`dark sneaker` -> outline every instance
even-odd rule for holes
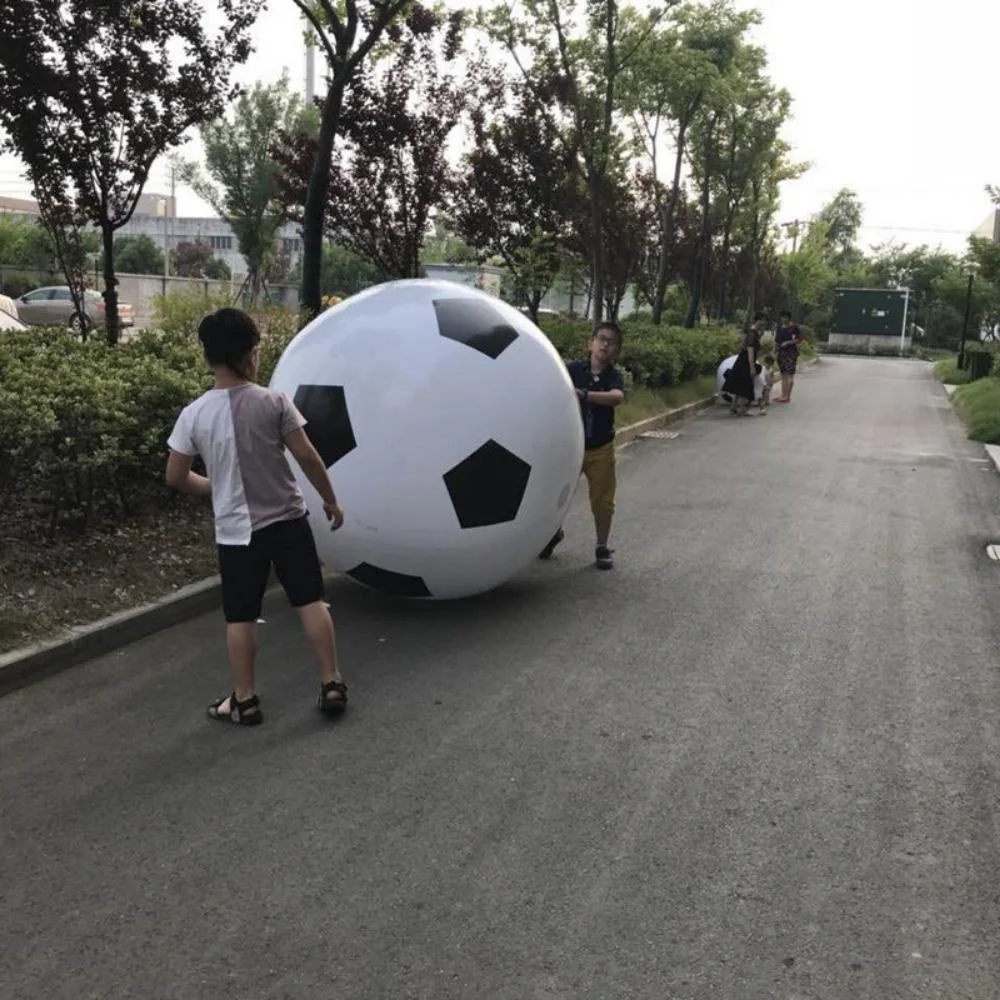
[[[539,555],[539,559],[545,560],[550,559],[557,545],[565,539],[564,531],[560,528]]]
[[[596,568],[603,570],[609,570],[614,568],[613,550],[603,546],[598,546],[595,551]]]

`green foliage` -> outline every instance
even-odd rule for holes
[[[0,264],[32,269],[55,271],[58,267],[51,240],[43,227],[26,219],[0,215]]]
[[[0,343],[0,497],[16,497],[27,517],[34,513],[53,531],[62,526],[83,530],[98,515],[113,516],[130,510],[150,498],[162,473],[165,439],[178,412],[205,384],[195,365],[166,366],[142,349],[142,341],[115,349],[100,341],[83,342],[64,331],[6,333]]]
[[[278,168],[271,157],[271,148],[283,131],[297,134],[306,130],[299,96],[290,92],[288,78],[285,74],[275,85],[258,84],[240,96],[228,115],[203,125],[200,130],[205,152],[207,179],[197,164],[184,164],[183,176],[229,225],[235,234],[239,250],[247,262],[252,302],[258,298],[262,279],[274,262],[277,251],[276,240],[289,208],[279,183]]]
[[[170,251],[171,257],[171,270],[173,274],[183,277],[210,278],[222,278],[227,280],[232,276],[229,268],[222,259],[216,258],[211,247],[199,240],[192,241],[183,241]]]
[[[325,245],[323,251],[321,278],[321,291],[323,296],[335,296],[344,298],[356,293],[372,285],[382,283],[385,279],[381,270],[373,264],[346,247],[335,245]]]
[[[142,234],[137,236],[126,236],[116,239],[114,246],[115,268],[117,272],[129,274],[153,274],[158,275],[164,273],[164,255],[160,246],[148,235]]]
[[[821,209],[816,220],[827,227],[827,238],[831,247],[842,255],[848,253],[855,245],[863,217],[863,207],[860,200],[854,191],[844,188],[839,191],[831,201]]]
[[[84,530],[98,518],[111,519],[144,506],[169,503],[169,495],[162,487],[166,440],[180,410],[213,382],[196,337],[197,322],[207,311],[229,303],[228,299],[198,295],[171,295],[157,303],[161,330],[143,332],[115,348],[101,341],[82,342],[70,333],[56,329],[6,333],[0,339],[0,502],[16,502],[26,516],[39,518],[40,530]],[[300,317],[292,311],[275,307],[253,313],[261,333],[261,384],[268,383],[280,355],[299,329]]]
[[[989,377],[981,379],[960,387],[952,397],[954,405],[966,423],[970,440],[1000,445],[1000,378]]]
[[[935,376],[944,384],[956,385],[962,385],[967,384],[970,380],[969,372],[958,368],[957,359],[953,357],[940,360],[936,363],[934,367]]]
[[[635,383],[654,389],[674,387],[698,377],[715,373],[720,362],[737,351],[740,338],[739,333],[734,327],[721,326],[692,328],[656,326],[647,321],[623,324],[624,343],[618,364],[631,375]],[[568,359],[585,355],[592,327],[589,323],[544,318],[540,326],[563,357]]]
[[[191,126],[218,115],[230,96],[230,72],[250,54],[250,31],[263,0],[219,0],[216,31],[206,31],[201,5],[171,0],[150,4],[0,0],[0,23],[4,26],[3,55],[0,59],[0,148],[19,155],[78,308],[84,280],[71,258],[80,251],[82,230],[88,222],[100,232],[105,256],[106,333],[111,342],[117,342],[119,327],[112,235],[130,220],[156,158],[180,143]]]

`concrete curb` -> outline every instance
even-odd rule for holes
[[[219,606],[221,599],[221,585],[218,576],[183,587],[156,601],[117,613],[104,619],[68,630],[68,637],[58,637],[0,655],[0,697],[31,682],[76,665],[83,661],[108,652]]]
[[[997,471],[1000,472],[1000,446],[989,444],[983,444],[988,457],[993,463]]]
[[[621,448],[633,442],[643,434],[681,421],[716,403],[718,396],[713,395],[633,424],[621,429],[616,436],[616,447]]]
[[[221,607],[221,581],[215,576],[186,586],[158,600],[67,631],[64,635],[0,655],[0,697],[36,681],[71,668],[97,656],[105,654],[196,616]],[[616,438],[617,447],[623,447],[635,441],[642,433],[680,421],[713,404],[717,397],[713,395],[621,429]],[[278,590],[274,585],[268,593]]]

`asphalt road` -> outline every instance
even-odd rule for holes
[[[491,596],[453,605],[393,604],[351,585],[332,591],[352,698],[351,714],[332,728],[311,708],[316,684],[304,641],[280,604],[267,609],[260,670],[267,723],[252,731],[205,720],[202,706],[225,690],[219,622],[211,615],[0,700],[0,997],[6,998],[275,998],[523,1000],[649,998],[653,1000],[995,998],[1000,994],[998,764],[1000,737],[997,607],[1000,571],[983,550],[1000,536],[1000,482],[978,447],[966,443],[943,393],[923,363],[829,359],[800,380],[794,405],[751,420],[713,410],[682,426],[677,440],[641,441],[621,454],[616,572],[591,570],[591,539],[581,492],[559,555]]]

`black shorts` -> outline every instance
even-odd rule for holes
[[[230,623],[254,622],[259,618],[272,564],[291,605],[299,608],[324,599],[324,588],[321,567],[307,515],[297,519],[273,523],[253,533],[248,546],[217,545],[222,586],[223,608],[226,621]]]

